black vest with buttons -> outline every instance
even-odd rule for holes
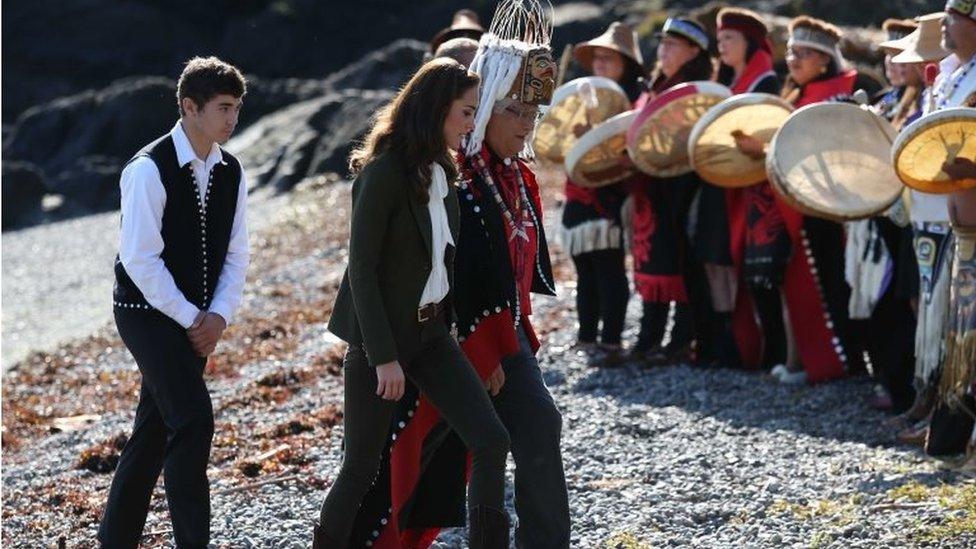
[[[177,287],[190,303],[203,310],[209,307],[227,252],[238,199],[241,167],[236,158],[222,149],[223,163],[218,162],[211,171],[204,201],[200,200],[197,183],[190,163],[180,168],[172,136],[166,135],[144,147],[129,162],[142,157],[149,157],[158,168],[166,194],[166,199],[162,219],[161,234],[164,245],[161,258],[174,279]],[[152,309],[131,279],[117,255],[114,268],[115,282],[113,300],[116,308]]]

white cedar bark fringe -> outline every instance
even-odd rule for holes
[[[565,251],[573,257],[584,253],[595,251],[620,248],[622,244],[622,228],[611,220],[603,219],[596,220],[588,221],[571,228],[562,227],[560,234],[560,241]]]

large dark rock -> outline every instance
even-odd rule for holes
[[[225,6],[207,6],[212,3],[182,1],[166,2],[119,2],[111,0],[14,0],[3,5],[3,114],[5,118],[16,116],[28,107],[91,88],[101,88],[118,79],[138,74],[174,76],[184,61],[193,55],[216,52],[218,40],[213,29],[219,29],[221,14],[232,2],[222,2]]]
[[[473,0],[462,6],[454,0],[427,0],[420,2],[381,0],[342,2],[311,0],[218,0],[207,2],[188,0],[147,0],[120,2],[113,0],[11,0],[4,3],[2,23],[3,118],[12,119],[31,106],[85,90],[102,88],[120,78],[136,74],[176,77],[187,59],[195,55],[217,55],[239,66],[244,72],[268,79],[291,78],[322,79],[399,38],[414,38],[424,42],[449,23],[453,12],[460,7],[473,7],[487,21],[496,2],[492,0]]]
[[[241,132],[245,128],[266,115],[292,104],[324,95],[332,88],[322,79],[304,79],[296,78],[270,79],[248,75],[247,92],[240,115],[237,132]]]
[[[369,89],[394,90],[403,85],[422,63],[427,47],[426,43],[410,39],[399,39],[334,73],[324,80],[324,85],[334,89]]]
[[[3,151],[4,159],[26,160],[40,166],[51,179],[75,164],[82,157],[97,155],[122,162],[128,159],[144,145],[169,130],[178,116],[174,83],[170,80],[157,77],[121,79],[104,90],[86,92],[54,101],[27,111],[19,119],[4,144]]]
[[[2,195],[0,199],[2,203],[2,229],[6,230],[31,223],[39,216],[42,206],[42,199],[47,191],[42,172],[30,163],[22,162],[3,162],[2,171]]]
[[[298,103],[262,118],[229,143],[228,147],[249,169],[252,179],[249,183],[253,187],[270,185],[279,190],[287,190],[307,177],[329,172],[346,173],[346,160],[351,149],[367,130],[375,112],[393,97],[393,92],[381,90],[344,90],[329,93],[321,97]]]
[[[59,213],[63,216],[81,215],[118,209],[120,205],[120,193],[119,180],[122,164],[117,158],[94,155],[80,157],[72,166],[62,171],[51,181],[50,190],[54,193],[62,195],[63,199],[62,209]]]
[[[6,133],[3,150],[4,160],[28,161],[38,166],[50,183],[51,191],[64,197],[60,215],[76,215],[118,208],[118,176],[124,163],[141,147],[169,130],[178,117],[174,81],[161,77],[124,78],[101,90],[89,91],[59,99],[26,111]],[[271,79],[251,76],[238,131],[288,106],[319,99],[320,110],[307,129],[310,142],[293,141],[292,121],[284,124],[267,123],[260,131],[272,148],[283,142],[288,146],[288,155],[275,164],[271,174],[258,177],[261,184],[272,178],[276,186],[286,188],[316,170],[342,171],[351,141],[363,132],[377,102],[390,96],[365,93],[362,89],[391,90],[403,84],[422,62],[425,46],[421,42],[406,39],[396,41],[325,79]],[[270,120],[292,120],[297,109]],[[335,90],[351,87],[358,91],[337,94]],[[257,143],[259,151],[265,147],[264,143]],[[348,99],[352,104],[339,105]]]

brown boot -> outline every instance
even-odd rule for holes
[[[509,549],[509,518],[506,512],[482,506],[469,509],[469,549]]]
[[[313,538],[312,549],[347,549],[347,544],[339,542],[329,536],[318,522],[316,522],[313,532]]]

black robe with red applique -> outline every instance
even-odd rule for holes
[[[629,214],[631,237],[630,244],[634,267],[634,280],[636,289],[644,303],[689,302],[688,291],[685,280],[685,269],[689,247],[687,232],[688,215],[691,202],[701,182],[698,176],[694,173],[670,178],[655,178],[647,176],[636,176],[629,183],[631,189]]]
[[[515,169],[519,170],[529,200],[527,204],[530,222],[527,232],[530,241],[521,247],[522,259],[518,260],[510,227],[494,197],[490,183],[480,174],[472,158],[464,159],[459,195],[460,209],[460,245],[455,260],[455,296],[459,339],[463,351],[484,378],[491,374],[503,358],[519,351],[516,327],[522,325],[535,351],[539,344],[530,320],[531,309],[530,294],[555,295],[555,288],[542,216],[542,206],[538,187],[533,173],[523,161],[512,159],[499,159],[485,145],[479,155],[490,171],[495,184],[501,187],[501,196],[511,209],[513,200],[519,192]]]
[[[661,178],[640,174],[636,175],[626,182],[629,204],[624,214],[628,219],[631,255],[633,260],[635,289],[644,303],[688,303],[689,293],[685,278],[688,255],[691,251],[688,236],[688,216],[692,201],[701,183],[700,178],[694,172],[680,176]],[[677,84],[693,79],[690,75],[686,78],[681,71],[670,79],[659,77],[649,92],[641,96],[635,103],[635,109],[639,111],[658,94]]]
[[[847,310],[850,289],[844,280],[843,258],[844,238],[843,227],[836,223],[803,215],[778,198],[767,181],[746,189],[729,204],[733,262],[741,269],[742,276],[752,284],[768,287],[782,287],[799,358],[805,369],[809,383],[843,377],[850,361],[859,360],[846,352],[851,348]],[[759,365],[761,332],[755,324],[755,316],[748,308],[748,297],[740,290],[735,315],[736,339],[746,365]],[[813,82],[803,87],[795,104],[797,108],[850,95],[857,75],[854,70],[833,77]]]

